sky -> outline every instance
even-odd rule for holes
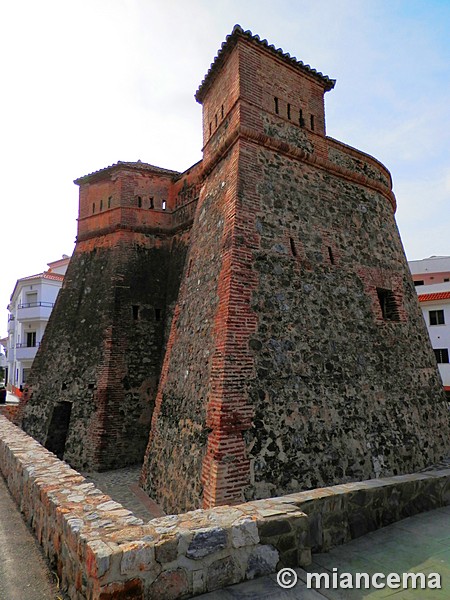
[[[391,171],[398,205],[396,217],[408,260],[450,254],[450,0],[214,0],[23,0],[3,4],[0,10],[0,55],[2,59],[0,98],[0,235],[3,258],[0,281],[0,337],[7,335],[7,306],[17,279],[44,271],[48,263],[74,251],[79,190],[72,180],[119,161],[141,161],[182,172],[201,158],[201,108],[193,96],[226,36],[237,23],[337,81],[334,89],[326,94],[327,135],[375,156]]]

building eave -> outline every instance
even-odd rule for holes
[[[317,80],[323,87],[325,92],[334,88],[336,80],[332,79],[294,57],[273,45],[269,44],[266,39],[261,39],[258,35],[254,35],[250,30],[245,30],[237,23],[233,29],[231,34],[227,36],[197,91],[194,98],[201,103],[207,91],[210,87],[215,79],[217,74],[228,56],[236,45],[239,39],[245,40],[255,44],[272,54],[276,56],[283,61]]]

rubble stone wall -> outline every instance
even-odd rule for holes
[[[280,495],[321,486],[412,472],[439,461],[448,450],[448,411],[431,348],[396,226],[391,204],[379,192],[260,147],[253,158],[261,173],[257,186],[261,209],[256,215],[256,227],[260,237],[260,246],[253,252],[253,265],[258,274],[258,285],[252,296],[251,307],[257,317],[258,326],[248,342],[255,360],[255,377],[248,381],[247,389],[254,409],[253,426],[244,435],[251,466],[251,484],[246,491],[247,500]],[[396,305],[395,316],[383,315],[379,295],[382,289],[389,290]]]
[[[47,443],[52,414],[57,404],[66,401],[71,404],[71,418],[63,457],[75,468],[110,468],[134,464],[142,460],[147,441],[162,356],[166,310],[166,274],[170,257],[170,250],[157,240],[138,234],[128,234],[125,239],[116,239],[114,244],[102,245],[98,239],[93,248],[90,242],[79,243],[70,264],[63,287],[59,295],[27,386],[30,401],[24,402],[22,427],[42,444]]]

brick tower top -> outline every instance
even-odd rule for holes
[[[237,23],[233,29],[230,35],[227,36],[211,66],[195,95],[196,100],[201,103],[217,73],[220,69],[228,55],[236,45],[239,39],[246,40],[265,49],[274,55],[279,59],[308,75],[315,78],[323,84],[326,92],[334,88],[336,81],[332,79],[294,57],[291,57],[289,53],[284,53],[281,48],[276,49],[274,45],[269,45],[266,39],[261,40],[258,35],[253,35],[250,30],[245,30]]]
[[[203,106],[203,134],[204,168],[206,173],[238,137],[243,135],[254,139],[258,143],[266,144],[266,138],[281,140],[305,148],[315,148],[316,155],[325,157],[325,122],[324,93],[334,87],[335,81],[271,45],[266,41],[236,25],[223,44],[195,96]]]
[[[371,156],[326,136],[324,94],[335,87],[335,80],[321,73],[251,33],[236,25],[221,47],[196,93],[196,100],[203,105],[203,175],[207,176],[238,140],[244,140],[273,150],[287,156],[292,156],[358,182],[369,185],[383,194],[395,210],[396,205],[392,190],[392,180],[389,172],[384,165]]]
[[[169,229],[171,224],[169,213],[172,202],[171,192],[173,179],[178,176],[178,172],[164,169],[142,162],[120,162],[77,179],[75,183],[80,186],[80,193],[77,241],[102,234],[109,233],[118,229],[138,228],[144,232],[149,228]]]

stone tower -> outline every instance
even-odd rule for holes
[[[147,443],[164,346],[165,332],[178,291],[197,194],[195,167],[183,175],[140,162],[132,163],[121,162],[74,181],[80,188],[77,244],[42,343],[33,366],[20,410],[23,428],[51,450],[77,468],[105,470],[141,462]]]
[[[413,471],[438,460],[449,448],[448,415],[441,384],[394,218],[395,205],[390,174],[376,159],[325,135],[324,93],[334,87],[334,81],[236,26],[221,48],[195,97],[203,106],[204,159],[183,174],[140,163],[119,163],[80,179],[80,217],[76,250],[30,379],[22,409],[24,428],[75,466],[105,469],[141,460],[147,443],[140,483],[169,513],[278,495],[327,484]]]
[[[394,218],[395,204],[389,171],[374,158],[325,136],[324,93],[333,88],[335,82],[242,29],[236,27],[220,50],[195,97],[203,105],[204,177],[191,236],[188,258],[164,360],[142,480],[150,494],[155,495],[168,511],[238,502],[246,498],[262,498],[338,482],[408,472],[434,461],[448,445],[447,415],[441,385]]]

